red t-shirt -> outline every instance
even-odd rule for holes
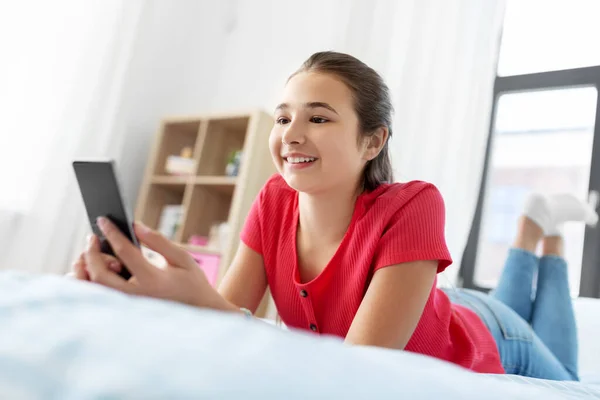
[[[276,173],[265,185],[254,202],[241,234],[242,242],[263,256],[269,288],[281,319],[287,326],[345,337],[364,296],[373,275],[378,269],[416,260],[439,260],[438,272],[443,271],[452,261],[444,237],[445,211],[443,199],[434,185],[418,181],[405,183],[383,184],[373,191],[365,192],[358,197],[350,225],[338,249],[323,271],[310,282],[301,283],[297,262],[296,243],[297,224],[299,219],[298,193],[288,185],[280,175]],[[405,350],[440,358],[478,372],[504,373],[495,342],[487,328],[476,314],[465,308],[451,303],[445,293],[437,288],[435,281],[422,316]]]

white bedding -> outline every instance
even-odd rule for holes
[[[578,328],[579,350],[579,363],[580,377],[582,381],[593,382],[600,384],[600,301],[599,299],[583,298],[579,298],[574,301],[574,307]]]
[[[600,387],[576,384],[559,388],[524,380],[515,381],[473,373],[441,361],[411,353],[370,348],[348,347],[336,338],[320,337],[298,332],[286,332],[259,321],[249,321],[240,316],[195,309],[170,302],[130,297],[95,285],[53,276],[39,276],[10,272],[0,273],[0,399],[180,399],[229,398],[292,399],[296,398],[361,399],[440,398],[449,399],[551,399],[600,397]]]

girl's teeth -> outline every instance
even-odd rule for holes
[[[314,158],[298,157],[288,157],[287,160],[290,163],[296,163],[311,162],[315,160]]]

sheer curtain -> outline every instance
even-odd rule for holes
[[[390,86],[396,109],[394,124],[395,137],[391,143],[393,159],[397,180],[421,179],[434,183],[442,192],[446,206],[446,239],[455,263],[440,278],[438,283],[445,286],[455,284],[463,250],[466,244],[476,204],[485,151],[505,4],[504,0],[459,0],[455,1],[419,0],[393,2],[396,6],[393,23],[383,7],[375,8],[374,20],[388,18],[387,22],[394,27],[390,36],[375,24],[372,39],[363,41],[359,52],[378,63]],[[387,53],[389,57],[378,60],[377,54]],[[391,37],[387,43],[377,34]],[[370,46],[371,43],[381,43],[379,48]],[[387,52],[381,47],[387,45]]]
[[[0,8],[0,48],[6,49],[0,69],[0,214],[0,269],[14,268],[48,272],[63,272],[76,246],[81,246],[85,228],[85,216],[71,168],[71,161],[78,157],[104,157],[117,155],[120,139],[112,128],[114,119],[117,114],[123,75],[128,62],[128,54],[134,41],[137,22],[142,9],[142,1],[96,0],[59,0],[50,2],[36,1],[2,2]]]

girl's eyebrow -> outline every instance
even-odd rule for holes
[[[312,109],[317,108],[323,108],[327,109],[331,111],[337,115],[339,115],[337,111],[329,104],[325,102],[320,102],[316,101],[314,102],[308,102],[303,104],[303,107]],[[280,110],[284,110],[289,108],[289,104],[285,103],[281,103],[276,107],[275,111]]]

